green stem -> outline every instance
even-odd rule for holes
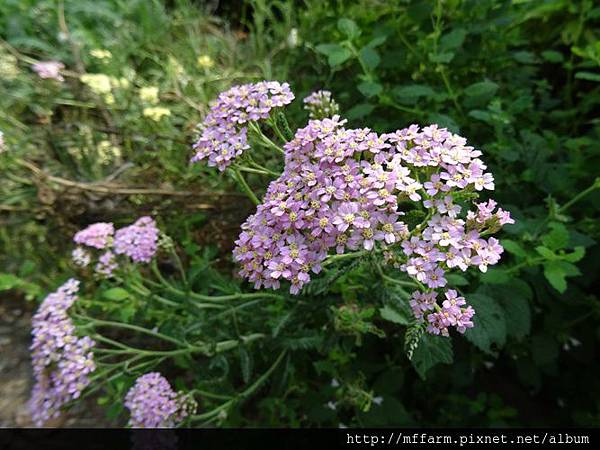
[[[363,256],[369,253],[366,249],[361,251],[336,255],[329,255],[321,265],[323,267],[327,266],[337,261],[341,260],[358,258]]]
[[[558,212],[563,212],[572,206],[586,196],[592,192],[600,187],[600,178],[597,178],[593,184],[575,196],[569,201],[560,207],[558,208]]]
[[[245,400],[261,387],[262,385],[276,369],[283,359],[287,350],[283,350],[269,369],[250,386],[235,397],[220,405],[212,410],[202,414],[192,416],[189,420],[196,422],[211,418],[217,415],[222,411],[227,410],[236,404]]]
[[[254,193],[249,186],[241,173],[237,168],[232,168],[233,171],[236,177],[234,177],[242,189],[251,200],[254,204],[258,206],[260,202],[256,195]]]

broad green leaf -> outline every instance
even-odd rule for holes
[[[437,336],[426,333],[422,336],[417,348],[414,351],[411,361],[416,371],[422,379],[426,379],[426,374],[431,368],[440,363],[451,364],[453,360],[453,353],[451,339],[448,337]]]
[[[513,58],[517,61],[524,64],[535,64],[539,63],[539,60],[534,53],[527,51],[518,51],[513,54]]]
[[[575,78],[585,80],[597,82],[600,82],[600,73],[597,73],[585,71],[580,71],[575,74]]]
[[[581,273],[575,265],[565,261],[550,261],[544,264],[544,274],[549,283],[558,291],[561,293],[565,292],[567,288],[567,284],[566,277],[580,275]]]
[[[553,222],[549,224],[550,232],[541,237],[542,243],[547,247],[552,250],[557,250],[563,248],[567,246],[569,242],[569,233],[566,227],[561,223],[557,222]]]
[[[440,127],[447,128],[451,131],[458,134],[460,130],[458,124],[449,116],[444,114],[438,113],[431,113],[428,117],[428,121],[431,123],[437,123]]]
[[[381,57],[379,56],[378,52],[371,47],[365,45],[359,52],[359,56],[362,62],[370,69],[375,69],[379,65],[381,61]]]
[[[501,243],[505,250],[517,256],[524,257],[528,256],[526,252],[523,248],[519,243],[513,240],[505,239],[501,239]]]
[[[505,271],[501,269],[497,268],[492,268],[485,273],[481,274],[480,278],[483,283],[494,284],[499,284],[506,283],[510,278],[509,274]]]
[[[465,88],[464,93],[468,96],[473,97],[477,97],[484,96],[489,97],[495,94],[498,89],[499,85],[489,80],[485,80],[480,82],[474,83]]]
[[[445,275],[445,276],[448,282],[451,286],[464,286],[469,284],[468,280],[464,277],[462,275],[449,273]]]
[[[385,36],[380,36],[376,37],[369,42],[366,46],[367,47],[374,48],[379,46],[383,44],[387,40],[387,36],[383,35]]]
[[[12,274],[4,273],[0,273],[0,291],[12,289],[21,286],[23,282],[20,278]]]
[[[380,314],[383,319],[395,323],[403,325],[409,325],[411,321],[411,318],[406,316],[403,311],[398,311],[400,310],[395,309],[388,305],[387,305],[379,309]]]
[[[342,32],[347,38],[351,40],[357,37],[361,34],[361,30],[353,20],[346,18],[340,18],[338,21],[337,26],[340,32]]]
[[[397,86],[392,91],[394,96],[400,101],[404,103],[412,103],[421,97],[432,97],[436,92],[430,87],[426,85],[418,84],[413,84],[411,85]]]
[[[453,52],[444,52],[440,53],[429,53],[428,57],[431,62],[436,63],[446,64],[450,62],[451,62],[455,55]]]
[[[506,322],[507,335],[512,336],[519,340],[522,339],[530,333],[531,325],[531,313],[528,299],[520,294],[515,290],[509,290],[506,297],[502,297],[500,300],[500,304],[504,311],[507,319]],[[512,289],[509,285],[507,289]]]
[[[352,54],[350,50],[338,44],[321,44],[316,47],[317,51],[327,56],[329,65],[332,67],[339,65],[343,63],[352,57]]]
[[[360,92],[367,97],[372,97],[377,95],[384,89],[380,84],[375,82],[366,81],[361,83],[357,87]]]
[[[365,104],[358,104],[346,112],[346,117],[351,120],[360,118],[364,117],[368,115],[375,109],[374,105],[363,103]]]
[[[574,251],[568,254],[566,254],[562,256],[563,260],[570,262],[577,262],[582,259],[585,255],[585,248],[581,246],[577,246],[579,247],[575,247]]]
[[[119,301],[123,300],[129,297],[129,295],[130,295],[128,291],[124,289],[119,287],[115,287],[103,292],[102,295],[104,298],[108,300]]]
[[[546,247],[542,246],[537,246],[535,249],[540,255],[549,260],[555,260],[559,257],[556,254]]]
[[[502,348],[506,341],[506,320],[504,310],[498,305],[497,301],[492,298],[482,294],[473,294],[467,297],[467,301],[475,310],[475,315],[473,319],[474,327],[469,329],[465,333],[465,337],[478,348],[487,353],[494,354],[492,347],[495,343],[498,348]]]
[[[546,50],[541,53],[542,56],[546,61],[554,63],[559,63],[564,61],[564,57],[563,57],[562,53],[552,50]]]
[[[461,47],[467,35],[466,29],[461,28],[457,28],[443,35],[440,40],[440,48],[444,51],[449,51],[457,49]]]

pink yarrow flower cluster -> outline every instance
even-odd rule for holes
[[[216,100],[212,102],[210,112],[201,124],[201,136],[193,147],[196,153],[192,159],[192,163],[208,158],[208,165],[217,167],[222,171],[230,165],[233,159],[239,156],[248,148],[248,123],[269,118],[272,110],[287,105],[293,101],[294,95],[291,91],[288,83],[280,83],[276,81],[263,81],[256,83],[235,86],[220,94]]]
[[[35,384],[33,388],[29,406],[34,423],[40,426],[50,419],[58,417],[64,405],[80,396],[82,391],[90,384],[90,375],[95,369],[92,350],[95,343],[91,338],[76,336],[75,327],[68,315],[67,311],[76,300],[79,284],[78,280],[70,279],[55,292],[47,296],[32,319],[32,331],[33,341],[31,348],[32,362]]]
[[[74,237],[74,242],[81,245],[72,251],[72,259],[75,265],[82,267],[88,266],[92,260],[92,254],[89,249],[101,250],[94,268],[95,273],[102,277],[110,277],[119,266],[116,255],[124,255],[130,258],[134,263],[149,263],[157,251],[159,231],[153,218],[144,215],[132,224],[115,231],[114,224],[102,222],[93,224],[76,233]]]
[[[497,231],[505,224],[515,223],[508,212],[496,207],[495,200],[475,204],[476,211],[461,212],[468,209],[470,200],[478,197],[480,192],[494,189],[494,178],[480,158],[482,153],[466,143],[466,139],[434,124],[423,128],[416,125],[391,133],[380,135],[369,129],[347,129],[338,115],[320,120],[311,120],[306,127],[298,130],[292,140],[285,145],[285,167],[281,176],[270,184],[262,203],[243,225],[233,255],[242,267],[240,274],[257,287],[279,289],[282,280],[290,282],[290,293],[295,294],[321,270],[323,261],[330,255],[361,251],[383,252],[384,260],[413,278],[422,289],[413,298],[415,317],[428,323],[428,332],[446,335],[449,325],[462,332],[472,326],[473,310],[452,290],[446,290],[448,271],[476,266],[483,272],[500,260],[503,249],[497,239],[484,237]],[[402,219],[406,212],[422,214],[423,222],[410,228]],[[324,97],[317,93],[305,102],[310,105]],[[436,303],[440,291],[446,297],[441,306]]]
[[[125,399],[125,407],[129,409],[131,416],[128,424],[134,428],[169,428],[177,426],[189,415],[195,413],[196,403],[192,399],[174,391],[168,381],[159,372],[152,372],[139,377],[132,388],[127,393]]]
[[[42,61],[31,65],[32,70],[36,72],[39,77],[45,79],[53,79],[60,82],[64,81],[64,77],[60,73],[65,67],[64,63],[57,61]]]

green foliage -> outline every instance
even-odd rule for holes
[[[600,128],[597,113],[600,103],[600,9],[592,0],[507,2],[498,0],[350,2],[246,0],[240,8],[221,5],[216,18],[196,2],[122,1],[115,0],[64,2],[64,13],[54,1],[4,0],[0,17],[0,84],[0,123],[9,151],[0,155],[0,187],[0,292],[36,300],[75,271],[68,259],[73,233],[88,223],[104,220],[126,223],[143,214],[156,215],[183,264],[183,278],[173,252],[162,249],[157,268],[169,285],[156,278],[152,266],[130,271],[130,284],[87,279],[77,313],[152,331],[94,326],[94,332],[147,352],[138,365],[125,365],[93,393],[117,425],[128,417],[121,401],[138,374],[158,369],[179,387],[237,399],[224,413],[191,424],[205,426],[392,426],[421,424],[443,426],[570,425],[597,426],[600,419],[598,359],[600,304],[595,286],[600,269],[598,179]],[[229,179],[198,165],[188,166],[195,127],[207,111],[208,101],[229,85],[264,78],[290,82],[299,100],[291,107],[290,124],[275,118],[285,136],[307,121],[299,99],[319,87],[330,90],[350,124],[383,132],[432,121],[468,137],[495,175],[495,197],[517,220],[499,236],[505,250],[501,263],[485,272],[448,275],[449,287],[458,288],[476,311],[474,328],[448,338],[425,333],[426,324],[415,322],[407,302],[414,287],[392,283],[398,272],[384,278],[372,259],[341,260],[328,266],[295,298],[282,291],[263,298],[236,277],[230,254],[240,224],[253,209]],[[68,67],[64,83],[40,79],[29,69],[32,61],[59,59]],[[82,81],[83,73],[105,76],[112,88],[103,94]],[[256,152],[257,163],[277,173],[282,165],[276,155]],[[173,350],[174,341],[203,351],[166,358],[161,352]],[[247,180],[260,197],[271,178],[252,173]],[[408,210],[403,220],[412,228],[427,219],[421,210]],[[222,399],[201,396],[201,413],[218,408]],[[166,108],[170,114],[157,118],[150,108]],[[93,50],[110,50],[109,58],[93,57]],[[256,385],[252,395],[236,397]],[[146,88],[158,88],[156,99]]]

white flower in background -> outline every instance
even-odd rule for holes
[[[2,131],[0,131],[0,154],[4,152],[6,149],[4,138],[4,135]]]
[[[103,60],[112,58],[112,54],[109,50],[101,49],[94,49],[90,51],[90,55],[95,58],[98,59]]]
[[[142,101],[143,102],[151,104],[157,104],[159,101],[159,96],[158,98],[159,91],[158,87],[151,86],[145,87],[140,88],[139,92],[139,96]]]
[[[98,159],[101,164],[107,164],[111,162],[120,158],[122,154],[120,147],[113,145],[109,140],[103,140],[98,143],[97,147]]]
[[[293,48],[297,47],[300,43],[300,39],[299,35],[298,30],[297,28],[292,28],[287,38],[287,41],[288,47]]]
[[[149,118],[155,121],[160,121],[162,117],[171,115],[171,111],[167,108],[161,107],[146,107],[148,108],[144,108],[143,113],[144,116]]]
[[[214,66],[214,62],[212,58],[210,56],[206,55],[202,55],[197,58],[197,63],[199,67],[204,68],[211,68]]]

